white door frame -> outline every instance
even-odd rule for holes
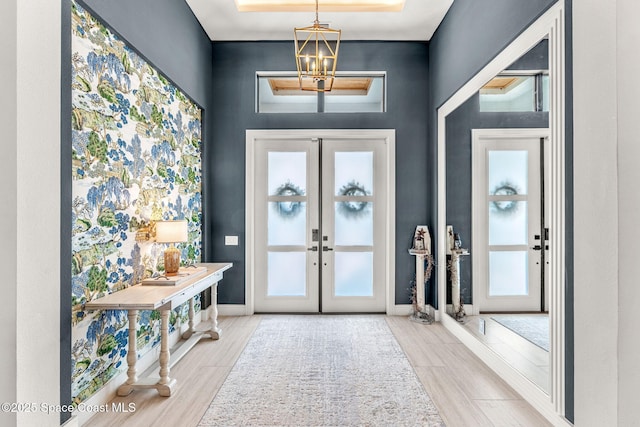
[[[564,418],[565,408],[565,213],[565,57],[564,1],[557,1],[444,103],[437,111],[438,155],[438,185],[437,260],[438,310],[443,325],[457,337],[541,413],[555,425],[569,425]],[[519,372],[477,339],[461,324],[446,314],[446,263],[441,260],[446,260],[446,117],[473,95],[492,78],[510,65],[546,37],[549,41],[550,109],[549,117],[550,143],[549,223],[550,232],[549,271],[549,288],[551,389],[549,395],[538,388]]]
[[[478,226],[486,223],[487,215],[484,192],[487,184],[485,179],[480,180],[476,179],[476,167],[483,161],[478,157],[485,154],[481,152],[480,143],[486,141],[528,139],[549,138],[549,130],[545,128],[534,128],[530,129],[520,128],[500,128],[498,129],[472,129],[472,136],[472,184],[472,241],[471,254],[473,254],[472,273],[472,314],[478,315],[482,307],[477,301],[481,301],[482,293],[487,291],[488,267],[487,239],[486,226]],[[538,163],[539,159],[532,160]],[[539,233],[544,233],[541,229]],[[547,160],[548,156],[544,155]]]
[[[255,195],[253,209],[255,209],[254,238],[252,243],[256,249],[253,257],[256,271],[267,273],[257,276],[264,278],[255,282],[254,295],[254,308],[264,312],[302,312],[313,313],[318,311],[320,290],[319,276],[319,251],[309,251],[309,247],[318,247],[317,243],[312,241],[312,229],[317,229],[320,222],[320,197],[319,193],[320,163],[319,141],[308,138],[279,138],[277,139],[261,139],[254,147],[256,162],[254,171]],[[295,196],[298,202],[302,202],[305,207],[298,219],[303,219],[304,241],[293,245],[285,245],[281,242],[272,246],[269,242],[269,217],[272,213],[270,207],[275,197],[266,184],[271,173],[269,162],[269,155],[280,152],[293,152],[303,155],[305,168],[304,179],[295,183],[305,190],[303,194]],[[269,267],[268,255],[271,250],[275,253],[301,256],[305,259],[303,295],[268,297],[268,280],[263,279],[269,276]],[[286,195],[286,200],[293,196]],[[262,299],[256,296],[262,294]],[[283,180],[277,184],[284,184]]]
[[[246,130],[246,171],[245,194],[245,315],[254,315],[254,289],[256,277],[259,272],[255,272],[255,212],[254,205],[255,189],[253,184],[255,180],[255,145],[257,140],[272,139],[310,139],[314,138],[359,140],[360,139],[385,139],[387,148],[386,159],[387,174],[386,187],[387,196],[385,234],[387,241],[385,260],[386,314],[395,314],[395,170],[395,130],[389,129],[362,130],[357,129],[277,130]]]
[[[322,214],[321,226],[322,234],[322,247],[326,245],[333,250],[322,252],[321,266],[322,276],[322,313],[341,312],[375,312],[386,311],[387,290],[385,280],[385,259],[387,258],[385,229],[387,224],[385,217],[387,210],[386,196],[387,164],[385,157],[388,151],[386,138],[371,138],[359,140],[341,138],[337,139],[323,138],[321,150]],[[372,194],[364,196],[372,204],[371,209],[373,224],[372,236],[373,242],[368,245],[346,244],[336,244],[336,239],[340,236],[336,227],[336,221],[339,216],[336,212],[335,204],[341,198],[337,196],[336,177],[338,171],[336,167],[336,153],[351,153],[360,151],[372,154],[373,181]],[[339,255],[362,254],[370,251],[372,258],[372,294],[365,296],[336,296],[336,279],[337,273],[336,260]],[[342,196],[345,200],[349,200],[349,196]]]

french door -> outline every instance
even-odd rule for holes
[[[384,312],[386,308],[386,253],[387,173],[386,150],[387,138],[364,138],[334,136],[330,138],[296,138],[285,133],[275,138],[270,136],[254,139],[254,194],[253,209],[254,227],[253,258],[255,263],[254,296],[254,308],[256,312]]]
[[[548,292],[545,288],[547,268],[548,230],[545,225],[544,182],[545,144],[548,139],[546,129],[473,130],[473,248],[472,246],[473,266],[474,305],[477,311],[487,312],[530,311],[545,311]]]

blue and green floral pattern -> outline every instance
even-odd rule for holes
[[[199,261],[201,249],[201,109],[79,4],[72,2],[72,177],[72,284],[72,397],[75,404],[86,400],[115,375],[125,369],[128,337],[126,311],[110,311],[86,312],[84,303],[129,286],[163,268],[161,245],[148,242],[136,242],[136,232],[153,220],[188,219],[190,241],[180,246],[183,260]],[[159,343],[159,312],[144,311],[139,314],[137,344],[141,355]],[[184,305],[170,314],[170,333],[186,320],[188,308]]]

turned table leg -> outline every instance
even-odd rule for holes
[[[183,333],[182,338],[184,339],[188,339],[192,336],[195,331],[194,326],[194,319],[195,315],[194,302],[194,297],[193,297],[189,300],[188,323],[188,329]]]
[[[212,339],[216,340],[220,338],[222,331],[218,326],[218,322],[217,317],[218,319],[217,296],[217,282],[211,287],[212,299],[212,326],[209,332]]]
[[[137,325],[137,318],[138,310],[133,309],[128,311],[128,345],[127,362],[128,366],[127,373],[128,379],[123,385],[118,388],[117,393],[118,396],[128,396],[134,389],[133,385],[138,381],[136,366],[137,358],[137,345],[136,343],[137,339],[136,335]]]
[[[170,369],[169,364],[170,358],[170,354],[168,340],[168,328],[170,309],[166,309],[161,311],[161,349],[159,357],[159,363],[160,367],[159,371],[160,379],[158,382],[156,387],[160,395],[167,397],[171,395],[171,389],[175,382],[176,381],[169,378]]]

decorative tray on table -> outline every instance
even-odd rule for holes
[[[169,286],[174,286],[199,276],[203,274],[207,271],[207,267],[181,267],[176,275],[170,276],[164,276],[150,277],[142,280],[142,285]]]

